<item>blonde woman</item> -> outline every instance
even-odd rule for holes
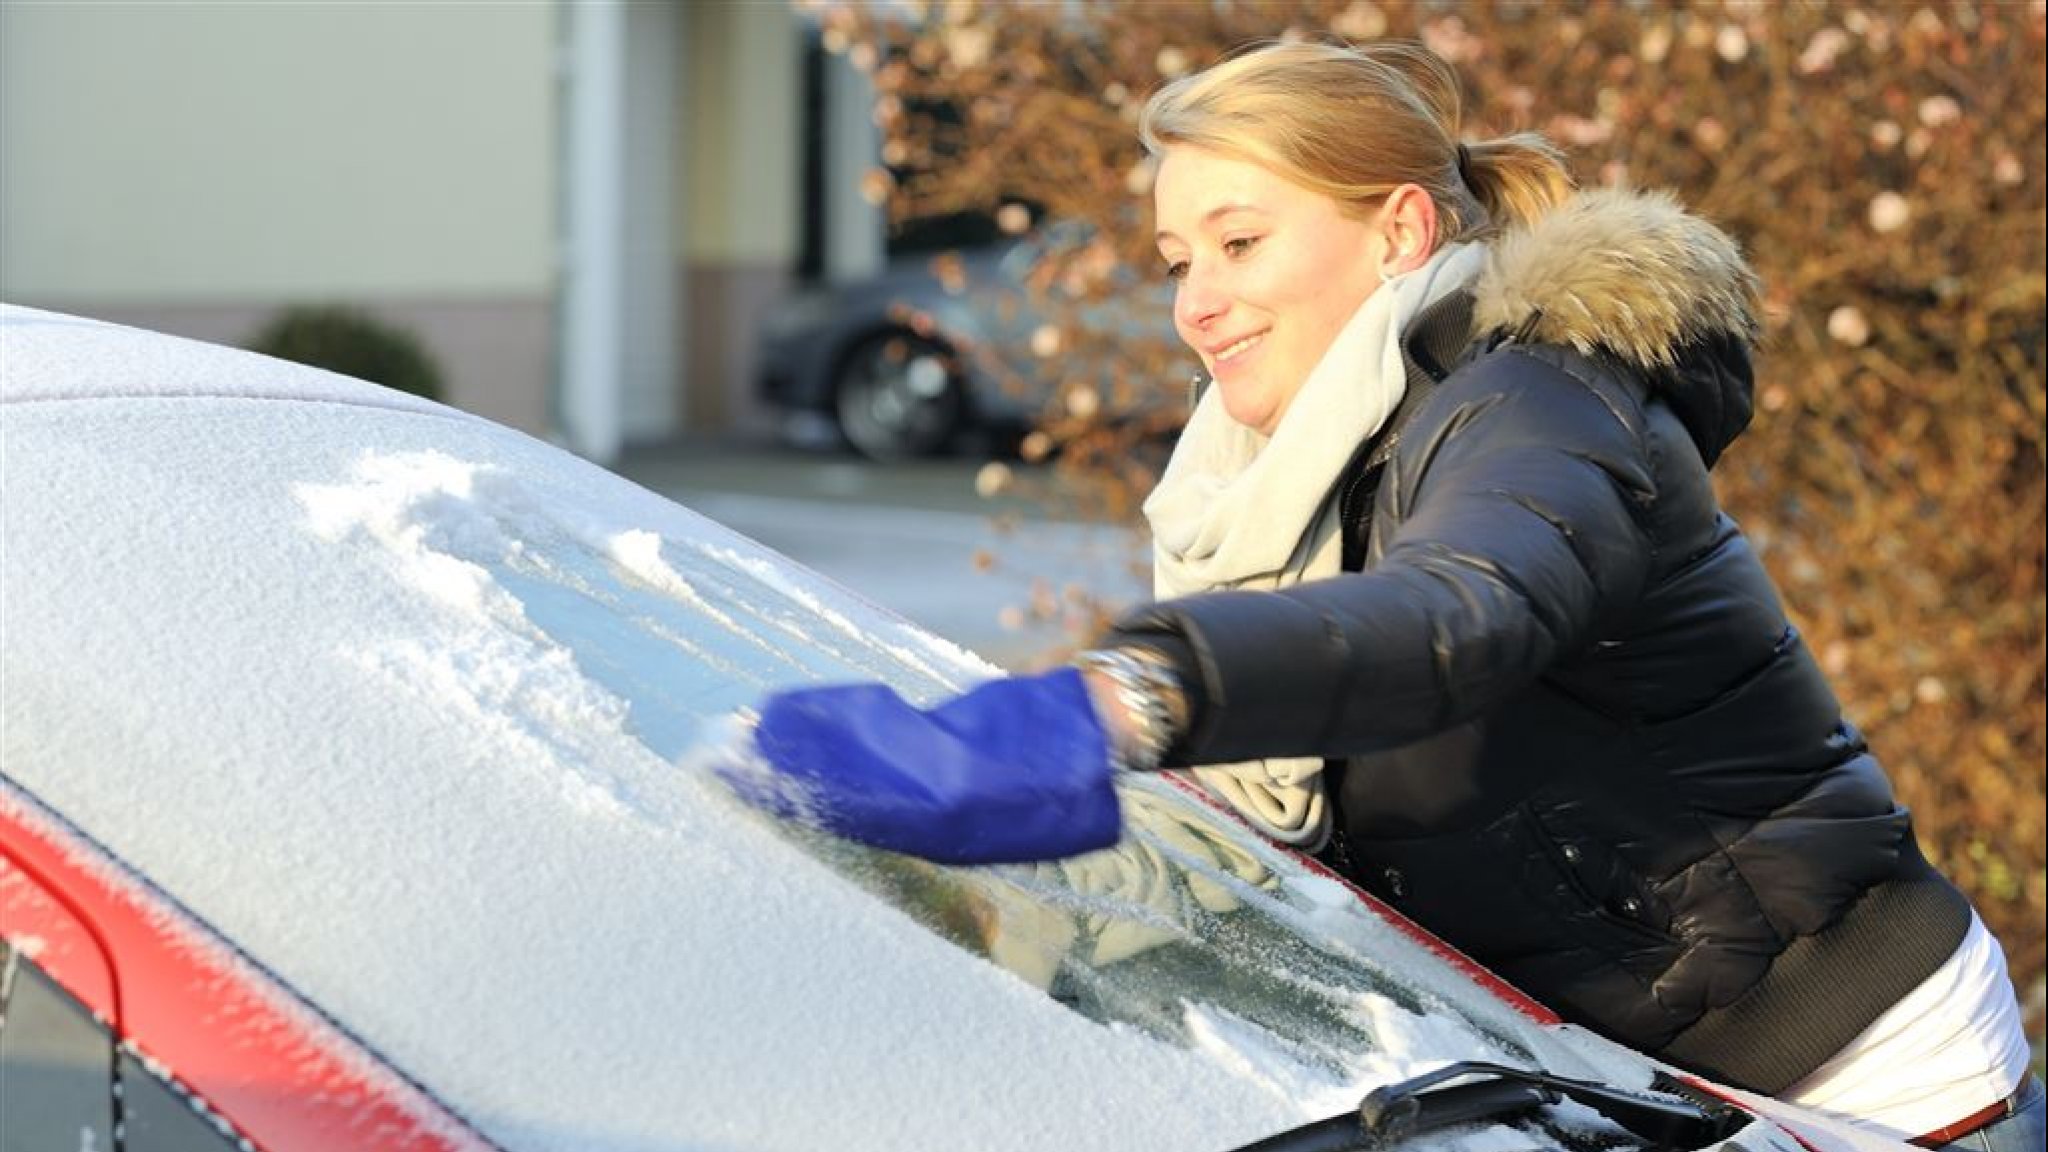
[[[1070,671],[997,683],[933,713],[942,741],[899,729],[867,751],[900,766],[944,746],[992,779],[1048,747],[1088,748],[1097,723],[1125,767],[1186,767],[1263,833],[1320,858],[1567,1017],[1675,1065],[1933,1146],[2040,1150],[2044,1110],[2001,951],[1961,893],[1927,862],[1877,760],[1843,714],[1754,551],[1716,502],[1708,470],[1750,420],[1757,284],[1732,240],[1662,195],[1572,189],[1559,155],[1538,136],[1464,141],[1456,75],[1420,46],[1267,45],[1170,84],[1150,99],[1140,129],[1154,158],[1157,250],[1177,289],[1174,322],[1211,379],[1146,510],[1155,538],[1157,602],[1132,614]],[[813,745],[843,758],[868,717],[853,699],[812,702]],[[1103,824],[1099,791],[1047,798],[1046,832]],[[800,764],[786,719],[763,724],[771,760]]]

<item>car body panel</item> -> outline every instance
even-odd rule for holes
[[[1166,777],[1126,777],[1119,786],[1129,833],[1115,849],[1045,866],[945,870],[855,847],[745,808],[700,762],[733,737],[733,714],[780,685],[877,678],[931,703],[996,669],[735,534],[560,450],[457,412],[223,349],[11,308],[0,313],[0,476],[7,642],[0,650],[0,760],[10,787],[108,855],[132,892],[159,902],[350,1038],[336,1052],[369,1053],[484,1139],[512,1151],[643,1152],[653,1149],[1218,1149],[1354,1106],[1363,1089],[1453,1059],[1490,1059],[1642,1088],[1656,1067],[1556,1019]]]
[[[489,1146],[422,1092],[402,1079],[155,893],[104,858],[94,845],[0,781],[0,913],[10,940],[25,942],[24,952],[153,1067],[176,1070],[178,1084],[207,1101],[211,1121],[258,1148],[321,1149],[325,1152],[468,1152]]]

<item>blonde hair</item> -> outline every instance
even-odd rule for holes
[[[1145,148],[1155,158],[1174,145],[1199,147],[1255,163],[1334,199],[1359,216],[1402,184],[1416,184],[1432,197],[1440,219],[1439,242],[1473,238],[1511,223],[1528,224],[1565,199],[1574,187],[1562,154],[1538,133],[1522,133],[1483,142],[1461,142],[1462,103],[1456,74],[1447,62],[1418,43],[1379,41],[1357,46],[1307,42],[1265,44],[1172,82],[1155,92],[1143,109],[1138,129]]]

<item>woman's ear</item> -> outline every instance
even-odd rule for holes
[[[1387,196],[1378,217],[1384,253],[1380,270],[1384,279],[1421,267],[1431,258],[1437,245],[1438,216],[1435,204],[1428,192],[1416,184],[1401,184]]]

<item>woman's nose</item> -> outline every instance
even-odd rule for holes
[[[1179,285],[1175,297],[1175,307],[1178,321],[1183,328],[1191,330],[1205,329],[1219,316],[1228,309],[1229,297],[1211,277],[1190,268]]]

